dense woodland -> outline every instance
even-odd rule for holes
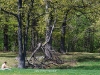
[[[45,56],[49,59],[51,59],[52,54],[51,56],[50,50],[54,50],[54,51],[62,53],[73,52],[100,52],[100,7],[100,0],[0,0],[0,45],[0,51],[14,51],[19,52],[20,60],[19,65],[20,63],[19,67],[22,68],[25,66],[25,61],[26,51],[32,51],[34,52],[41,44],[41,48],[45,49],[44,50]]]

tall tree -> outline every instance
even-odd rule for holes
[[[22,4],[22,0],[18,0],[18,37],[19,51],[19,62],[18,67],[21,68],[25,68],[25,52],[23,50],[22,37],[22,19],[21,12]]]
[[[65,53],[66,52],[65,45],[65,40],[66,30],[67,22],[66,24],[67,18],[67,16],[69,12],[71,9],[68,9],[65,14],[63,22],[61,28],[61,36],[60,47],[60,51],[61,53]]]
[[[49,0],[45,0],[45,9],[46,17],[45,15],[46,28],[46,36],[45,41],[46,39],[45,50],[45,54],[47,59],[52,59],[52,54],[50,52],[51,48],[52,50],[51,45],[51,40],[52,40],[51,36],[51,32],[52,28],[50,24],[51,24],[51,20],[49,19],[53,19],[49,17],[52,16],[50,14],[50,9],[49,11],[50,5],[49,3],[51,2]]]
[[[5,24],[3,29],[4,39],[4,51],[8,51],[8,26],[9,25]],[[8,18],[4,18],[6,19],[6,22],[8,22]]]

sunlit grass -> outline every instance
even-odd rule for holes
[[[16,66],[18,61],[15,59],[18,54],[13,52],[0,52],[0,65],[6,61],[8,66],[13,67],[15,67]]]

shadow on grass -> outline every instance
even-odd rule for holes
[[[86,56],[82,57],[78,57],[76,60],[79,62],[83,62],[86,61],[84,62],[88,61],[86,62],[91,61],[100,61],[100,58],[96,58],[95,56]]]
[[[18,53],[14,52],[0,52],[0,57],[8,57],[6,58],[16,57]]]
[[[84,66],[72,67],[69,69],[76,69],[89,70],[100,70],[100,65],[95,65],[97,66]]]
[[[16,57],[18,55],[14,54],[0,54],[0,57],[8,57],[6,58],[12,57]]]
[[[70,66],[63,66],[55,68],[56,69],[72,69],[79,70],[77,69],[82,70],[100,70],[100,64],[99,66],[97,65],[95,66],[78,66],[74,67]]]
[[[17,56],[1,56],[0,54],[0,57],[12,58]]]
[[[96,58],[95,56],[84,56],[76,58],[76,62],[77,61],[76,63],[78,62],[81,64],[83,62],[87,63],[88,65],[83,64],[85,65],[76,66],[78,65],[76,64],[75,63],[74,61],[73,64],[75,64],[74,66],[72,65],[71,67],[71,63],[73,63],[71,62],[67,65],[63,65],[55,68],[60,69],[77,69],[90,70],[100,70],[100,65],[98,63],[100,62],[100,58]],[[89,64],[90,62],[91,64],[91,65]],[[94,64],[92,64],[92,63],[93,63]]]

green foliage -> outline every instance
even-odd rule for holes
[[[100,1],[98,0],[48,0],[48,4],[49,6],[48,10],[49,14],[47,13],[45,13],[45,4],[44,0],[35,0],[34,3],[31,2],[32,0],[25,1],[25,0],[23,1],[23,5],[20,11],[21,11],[22,15],[22,19],[23,29],[22,31],[24,32],[27,25],[27,14],[31,15],[30,16],[29,18],[30,24],[29,22],[28,43],[28,47],[30,47],[31,37],[32,39],[32,33],[31,35],[32,28],[34,28],[33,32],[35,32],[40,36],[38,37],[43,37],[39,39],[40,41],[42,38],[42,42],[44,42],[45,37],[46,25],[46,21],[45,19],[47,14],[47,18],[50,19],[50,15],[51,13],[53,17],[53,21],[54,21],[56,16],[57,18],[57,19],[55,27],[52,35],[53,41],[53,47],[59,49],[61,32],[61,26],[63,22],[64,17],[66,14],[67,13],[66,31],[66,36],[65,34],[66,42],[66,50],[71,51],[88,51],[92,50],[90,48],[91,45],[89,45],[90,43],[85,48],[84,45],[86,44],[84,39],[91,38],[91,39],[93,38],[94,39],[93,44],[94,48],[93,52],[98,52],[100,43],[99,40],[100,33],[100,28],[99,24],[100,20],[99,21],[100,15]],[[12,50],[14,45],[12,45],[16,42],[17,38],[17,29],[18,31],[17,24],[17,20],[14,16],[9,13],[9,14],[4,13],[6,12],[0,11],[0,30],[1,28],[0,37],[0,45],[1,51],[3,48],[3,27],[6,25],[4,24],[8,25],[8,31],[7,33],[9,37],[9,42],[10,50]],[[18,10],[17,4],[17,0],[11,0],[5,1],[7,0],[1,0],[0,3],[0,8],[2,8],[5,10],[13,13],[16,14],[18,13],[17,8]],[[88,35],[87,30],[93,28],[94,28],[95,31],[93,32],[91,32],[91,36],[88,37],[89,33]],[[8,21],[7,23],[6,19],[7,17]],[[52,22],[51,25],[53,24]]]

